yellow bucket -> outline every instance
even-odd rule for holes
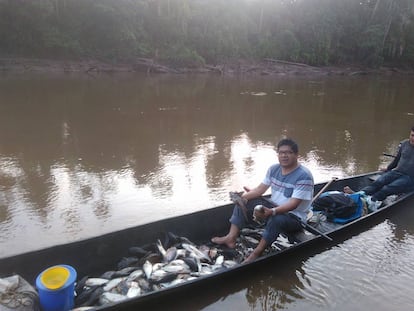
[[[59,288],[63,287],[69,278],[70,274],[70,271],[66,268],[62,266],[54,266],[50,268],[49,268],[42,273],[40,280],[43,286],[48,289],[53,290],[59,289]]]

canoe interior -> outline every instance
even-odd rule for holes
[[[141,246],[155,242],[158,238],[162,238],[164,232],[172,232],[179,236],[184,236],[193,241],[201,243],[207,241],[214,235],[227,233],[229,225],[228,220],[232,212],[233,203],[222,206],[196,212],[126,229],[96,237],[26,253],[0,259],[0,277],[5,277],[17,273],[29,282],[34,285],[36,276],[47,267],[58,264],[67,264],[76,268],[79,277],[87,275],[91,276],[98,275],[106,271],[114,270],[118,261],[123,257],[128,257],[128,248],[132,246]],[[325,190],[341,190],[347,185],[354,189],[358,189],[372,182],[372,177],[376,175],[376,171],[368,174],[351,177],[335,181]],[[134,305],[134,300],[148,300],[167,291],[163,290],[161,293],[156,293],[130,300],[122,304],[126,306]],[[173,292],[193,285],[193,281],[180,286],[167,290]],[[249,265],[253,266],[259,264],[255,263],[230,269],[234,270],[247,269]],[[315,194],[324,187],[325,183],[315,185]],[[221,276],[218,275],[204,278],[208,282]],[[264,261],[273,260],[271,255],[269,259],[265,257]],[[322,237],[318,236],[314,241],[320,241]],[[108,310],[116,307],[104,306]],[[352,223],[343,227],[350,227]],[[311,241],[310,245],[316,242]]]

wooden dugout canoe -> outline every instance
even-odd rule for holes
[[[5,277],[14,274],[18,274],[34,286],[38,274],[48,267],[61,264],[66,264],[75,268],[79,279],[85,275],[92,276],[99,275],[106,271],[113,270],[117,262],[123,257],[128,257],[128,249],[132,246],[144,245],[155,242],[163,232],[172,232],[176,235],[186,237],[192,241],[201,243],[209,241],[211,237],[226,233],[229,226],[228,220],[233,210],[233,203],[213,208],[137,226],[91,238],[66,244],[54,246],[39,250],[0,259],[0,277]],[[280,260],[285,260],[292,256],[306,256],[306,251],[340,243],[346,237],[361,232],[368,226],[383,219],[392,209],[403,206],[402,202],[414,196],[414,191],[392,199],[380,209],[345,224],[336,224],[324,233],[330,237],[332,242],[318,234],[302,233],[296,235],[301,241],[287,248],[263,256],[250,264],[240,264],[231,268],[220,270],[215,273],[160,290],[150,292],[137,297],[127,299],[118,303],[112,303],[97,307],[96,310],[136,310],[140,308],[149,308],[153,305],[160,304],[176,299],[182,299],[194,291],[201,290],[219,284],[223,280],[251,271]],[[354,189],[360,189],[373,181],[378,172],[370,173],[336,180],[327,187],[323,189],[329,182],[315,184],[315,192],[335,190],[341,190],[347,185]]]

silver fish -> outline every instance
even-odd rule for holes
[[[176,259],[181,258],[187,257],[187,255],[188,251],[184,249],[177,249],[177,252]]]
[[[151,262],[150,263],[147,259],[143,265],[143,267],[142,267],[145,274],[148,280],[150,278],[153,270]]]
[[[196,247],[190,244],[184,243],[182,243],[182,247],[187,250],[191,253],[196,257],[200,259],[201,261],[202,259],[204,260],[211,263],[211,258],[202,252]]]
[[[170,282],[175,279],[176,279],[176,274],[174,273],[170,273],[163,270],[159,270],[155,272],[154,272],[151,277],[151,281],[154,283],[159,283]]]
[[[242,211],[246,221],[249,221],[248,216],[248,211],[246,205],[246,200],[241,197],[241,195],[244,193],[242,192],[229,192],[230,197],[231,201],[241,208]]]
[[[259,241],[256,239],[249,236],[244,236],[243,239],[244,239],[251,245],[256,246],[258,245],[260,241]]]
[[[166,251],[161,243],[161,242],[158,238],[156,245],[163,258],[165,259],[166,255]]]
[[[168,273],[169,272],[162,270],[164,269],[161,269],[157,270],[153,272],[152,273],[150,277],[151,280],[155,280],[156,281],[161,279],[167,275]]]
[[[141,288],[140,288],[138,283],[136,282],[131,282],[129,283],[130,287],[126,295],[129,299],[130,298],[136,297],[141,295]]]
[[[139,278],[143,276],[144,275],[144,271],[141,269],[139,269],[134,271],[127,277],[127,281],[134,281]]]
[[[85,283],[85,285],[90,287],[94,286],[98,286],[103,285],[107,283],[108,283],[108,279],[98,278],[88,278]]]
[[[170,282],[161,283],[159,284],[161,288],[166,288],[180,284],[186,282],[186,280],[182,279],[176,279]]]
[[[119,294],[109,292],[105,292],[100,296],[99,301],[101,305],[102,305],[110,303],[119,302],[124,300],[128,298],[127,296]]]
[[[219,256],[218,256],[215,262],[215,265],[220,266],[222,266],[224,262],[224,257],[225,256],[221,255]]]
[[[191,271],[191,269],[185,263],[182,265],[167,265],[161,270],[168,272],[177,274],[180,273],[190,273]]]
[[[231,260],[225,260],[224,259],[223,266],[227,268],[231,268],[239,264],[235,261]]]
[[[293,245],[286,236],[285,236],[281,234],[280,234],[276,240],[277,243],[285,247],[287,247],[287,248],[292,246]]]
[[[116,278],[111,280],[107,283],[105,285],[103,288],[103,289],[105,292],[109,292],[110,291],[121,283],[121,282],[125,279],[121,277],[122,278]]]
[[[137,282],[139,285],[139,287],[143,290],[141,291],[147,292],[151,290],[150,285],[150,284],[147,279],[143,278],[141,278],[137,280]]]
[[[152,272],[156,271],[160,269],[162,269],[165,264],[166,263],[154,263],[152,266]]]
[[[114,272],[116,273],[114,273],[112,278],[119,277],[121,277],[128,276],[131,272],[136,270],[138,268],[136,267],[130,266],[132,267],[127,267],[117,271]]]
[[[168,263],[176,259],[178,254],[177,249],[176,247],[171,247],[167,249],[166,252],[164,259],[164,261]]]

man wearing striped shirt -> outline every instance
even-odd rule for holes
[[[265,229],[259,244],[245,260],[244,262],[249,262],[254,260],[259,257],[269,244],[275,241],[280,233],[287,233],[297,231],[301,229],[301,225],[296,218],[298,217],[304,221],[310,209],[314,186],[313,176],[309,170],[298,162],[298,145],[292,139],[282,139],[277,146],[277,151],[279,163],[271,166],[268,170],[264,179],[257,187],[250,189],[242,195],[242,199],[246,201],[247,212],[249,217],[248,222],[253,215],[256,217],[266,221]],[[236,241],[241,229],[247,224],[247,222],[240,206],[236,205],[230,220],[230,229],[227,235],[220,237],[216,237],[212,238],[212,242],[218,244],[223,244],[231,248],[236,247]],[[271,202],[264,200],[262,196],[270,187],[271,191]],[[264,205],[259,211],[254,211],[254,207],[258,205]]]

